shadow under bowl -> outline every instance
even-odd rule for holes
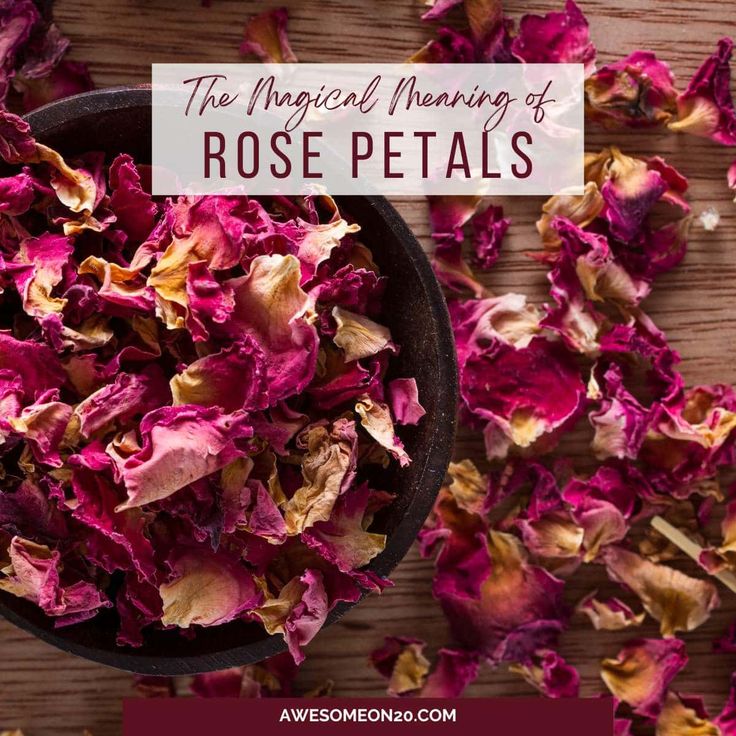
[[[361,225],[361,239],[370,248],[382,273],[388,277],[383,320],[402,349],[390,366],[389,377],[415,377],[426,415],[417,427],[401,427],[399,433],[414,462],[407,468],[390,470],[381,487],[397,494],[397,499],[375,522],[376,531],[388,534],[387,548],[366,567],[377,575],[387,576],[409,550],[433,504],[446,472],[454,441],[457,380],[454,343],[444,298],[421,247],[398,213],[383,197],[336,197],[341,210]],[[86,622],[60,629],[31,602],[0,592],[0,614],[15,625],[62,650],[99,663],[142,674],[183,675],[255,663],[286,649],[281,636],[268,636],[259,625],[239,622],[198,630],[195,638],[188,640],[175,631],[147,631],[142,648],[116,646],[117,614],[110,608]],[[26,115],[36,139],[69,157],[91,150],[103,151],[109,159],[122,152],[131,154],[138,163],[151,162],[151,91],[145,87],[93,91],[53,103]],[[326,624],[334,623],[355,604],[339,604],[330,614]]]

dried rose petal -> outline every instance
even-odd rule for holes
[[[490,559],[490,572],[481,584],[478,599],[461,597],[449,591],[435,590],[451,626],[455,639],[465,647],[477,653],[491,662],[508,661],[525,661],[533,652],[554,642],[562,628],[566,613],[560,596],[563,583],[545,570],[528,563],[520,542],[510,535],[491,531],[488,540],[488,552]]]
[[[487,422],[485,433],[486,449],[489,458],[504,457],[511,446],[526,448],[543,439],[552,440],[556,433],[571,425],[578,417],[584,402],[585,390],[577,368],[566,351],[559,345],[541,337],[534,337],[526,347],[517,348],[498,341],[494,348],[471,354],[461,366],[461,393],[465,406],[471,415]]]
[[[467,462],[461,465],[452,464],[450,470],[453,480],[450,486],[443,487],[435,504],[433,516],[419,535],[420,549],[424,557],[436,553],[433,593],[439,598],[450,597],[480,598],[482,582],[489,576],[491,559],[486,541],[488,525],[482,513],[486,488],[479,489],[480,481],[472,481],[470,489],[462,476],[476,472]]]
[[[366,530],[372,520],[372,515],[368,510],[369,504],[373,501],[371,492],[366,484],[339,497],[329,520],[316,523],[304,532],[301,539],[310,547],[316,550],[342,572],[351,573],[365,566],[384,549],[387,535],[372,533]]]
[[[684,643],[678,640],[637,639],[628,642],[615,659],[607,659],[602,662],[601,676],[606,685],[616,699],[626,703],[638,714],[654,718],[662,709],[669,684],[688,662]]]
[[[522,538],[527,549],[536,556],[547,560],[577,558],[581,555],[585,532],[575,521],[566,510],[559,510],[546,513],[534,520],[522,519],[517,522],[522,534]]]
[[[430,698],[456,698],[461,696],[465,690],[477,677],[479,668],[479,661],[477,656],[472,653],[448,648],[442,648],[437,653],[437,658],[434,669],[429,675],[419,697]]]
[[[716,468],[733,462],[736,433],[736,396],[730,386],[717,385],[713,386],[698,386],[686,392],[681,402],[660,405],[652,418],[642,450],[642,457],[674,484],[685,484],[714,474]]]
[[[438,651],[434,669],[424,654],[425,642],[415,638],[387,636],[382,646],[371,653],[371,661],[376,670],[388,681],[387,693],[393,696],[414,696],[422,698],[446,698],[459,697],[468,685],[476,678],[478,671],[478,659],[469,652],[444,648]]]
[[[637,50],[618,62],[604,66],[587,78],[585,84],[586,118],[612,129],[623,127],[639,128],[660,126],[668,123],[675,112],[677,93],[674,86],[674,78],[668,64],[657,59],[653,52]]]
[[[578,604],[576,611],[585,614],[590,620],[596,630],[615,631],[641,625],[645,617],[644,613],[636,614],[623,602],[615,598],[604,601],[597,600],[594,592],[587,596]]]
[[[552,650],[542,650],[536,652],[528,664],[511,665],[510,670],[519,674],[530,684],[547,697],[555,699],[559,698],[578,697],[580,681],[579,673],[560,656]]]
[[[172,576],[169,581],[160,586],[159,591],[163,604],[162,622],[165,626],[172,625],[187,628],[193,625],[212,626],[230,621],[245,611],[255,607],[262,596],[252,575],[234,560],[214,553],[204,556],[202,549],[195,552],[186,552],[171,561]]]
[[[301,577],[292,579],[282,589],[277,597],[267,599],[255,612],[269,634],[279,633],[283,635],[295,662],[299,664],[304,658],[302,649],[318,632],[325,620],[330,607],[322,575],[319,571],[307,570]]]
[[[702,701],[696,698],[686,698],[670,691],[667,697],[661,712],[657,718],[656,727],[657,734],[663,736],[723,736],[721,730],[709,720]]]
[[[44,77],[36,78],[25,76],[21,73],[13,79],[13,86],[22,96],[23,111],[28,112],[59,99],[89,91],[95,88],[88,68],[85,63],[67,60],[63,60]]]
[[[297,669],[289,655],[285,654],[272,657],[259,664],[196,675],[189,686],[193,694],[199,697],[223,697],[256,698],[275,696],[282,697],[290,695],[292,685]]]
[[[438,281],[444,286],[451,290],[461,292],[466,289],[471,291],[476,298],[482,298],[485,294],[485,288],[477,281],[462,254],[462,246],[460,242],[448,239],[438,244],[431,258],[431,264]]]
[[[285,7],[279,7],[251,17],[244,28],[244,39],[240,47],[241,55],[254,55],[264,62],[281,63],[294,62],[298,61],[290,46],[287,34],[288,12]]]
[[[599,409],[589,414],[589,420],[595,431],[592,448],[597,458],[603,460],[610,457],[636,459],[649,428],[650,412],[625,388],[621,371],[616,365],[611,365],[604,375],[605,384],[601,389],[601,403]]]
[[[81,580],[66,585],[61,581],[60,553],[40,544],[16,536],[11,540],[8,552],[10,564],[3,572],[7,576],[0,580],[0,590],[25,598],[35,603],[48,615],[57,618],[57,626],[84,620],[97,614],[98,609],[111,606],[110,602],[102,595],[94,583]]]
[[[418,390],[415,378],[397,378],[389,383],[388,388],[392,413],[397,423],[416,425],[427,412],[419,402]]]
[[[432,237],[439,242],[450,239],[462,241],[463,237],[462,228],[469,222],[476,212],[480,201],[480,197],[465,195],[428,196],[430,225]]]
[[[339,307],[335,307],[332,311],[337,327],[334,339],[335,344],[343,350],[346,363],[375,355],[383,350],[391,347],[391,334],[387,328],[362,315],[352,313]]]
[[[673,568],[656,564],[622,548],[611,546],[604,550],[602,556],[611,578],[631,589],[641,600],[646,611],[660,623],[660,630],[663,636],[670,637],[679,631],[692,631],[707,620],[712,610],[720,605],[718,594],[713,584],[707,581],[693,578]]]
[[[465,0],[427,0],[426,5],[429,5],[429,10],[425,11],[421,18],[426,21],[436,20],[444,18],[447,13],[453,8],[463,3]]]
[[[360,418],[360,424],[368,433],[371,437],[404,467],[410,464],[411,460],[396,432],[388,406],[374,401],[368,397],[363,397],[355,405],[355,410]]]
[[[251,437],[252,429],[244,416],[225,415],[219,410],[190,405],[175,407],[165,407],[148,414],[141,423],[141,430],[144,440],[140,447],[129,448],[121,443],[108,445],[107,451],[112,459],[116,477],[126,486],[128,498],[119,510],[143,505],[165,498],[186,485],[223,467],[244,452],[237,447],[237,441]]]
[[[544,16],[527,14],[521,18],[518,35],[512,42],[511,49],[514,56],[521,61],[529,63],[582,63],[589,74],[594,69],[596,51],[590,39],[588,23],[584,15],[573,0],[566,0],[564,12],[551,12]]]
[[[36,155],[36,143],[30,132],[30,125],[21,118],[5,110],[0,110],[0,156],[6,163],[15,164],[33,160]]]
[[[484,270],[490,270],[498,259],[503,239],[511,223],[509,218],[504,217],[503,208],[491,205],[483,211],[475,215],[471,221],[473,233],[473,243],[477,265]]]
[[[329,430],[323,426],[317,425],[307,429],[300,435],[299,442],[306,450],[302,463],[303,485],[297,489],[285,507],[285,517],[287,528],[291,534],[300,532],[320,521],[325,521],[329,519],[338,496],[346,490],[353,481],[355,472],[357,439],[354,422],[339,418]]]
[[[230,322],[235,329],[244,331],[258,340],[268,359],[269,392],[272,402],[303,390],[315,375],[317,356],[317,331],[308,318],[309,298],[299,285],[301,271],[299,262],[294,256],[258,256],[252,263],[248,275],[224,283],[234,292],[234,307]]]
[[[212,353],[189,364],[185,370],[171,379],[170,386],[174,405],[195,404],[208,407],[219,407],[224,411],[229,413],[241,410],[250,411],[267,408],[270,402],[266,374],[266,359],[257,342],[251,338],[246,338],[216,353]]]
[[[730,90],[731,75],[730,66],[733,44],[731,38],[723,38],[718,43],[717,49],[701,66],[692,78],[684,92],[677,97],[678,119],[669,124],[670,129],[710,138],[724,145],[736,145],[736,115]]]
[[[0,102],[5,103],[17,57],[30,38],[34,28],[40,22],[40,15],[34,3],[30,0],[16,0],[18,1],[4,3],[0,10],[0,45],[2,49],[2,68],[0,72]]]
[[[388,694],[398,696],[416,692],[422,688],[424,684],[431,665],[423,653],[425,643],[417,639],[387,636],[382,647],[373,651],[371,655],[371,661],[376,670],[388,680]]]

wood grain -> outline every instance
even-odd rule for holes
[[[715,205],[723,219],[714,234],[694,225],[687,258],[679,269],[661,278],[644,306],[682,354],[686,382],[736,382],[736,261],[733,246],[736,230],[736,209],[725,183],[725,171],[734,154],[709,142],[659,133],[611,136],[590,130],[586,140],[590,149],[614,141],[630,153],[663,154],[689,176],[694,214]],[[236,62],[241,29],[246,16],[276,3],[212,0],[211,8],[202,8],[197,0],[59,0],[56,17],[73,42],[73,58],[89,61],[97,86],[149,82],[151,62]],[[0,728],[23,727],[28,736],[67,736],[88,728],[97,736],[120,733],[121,698],[131,695],[130,676],[59,653],[2,622],[0,626]],[[445,622],[430,593],[431,565],[412,552],[395,572],[395,588],[362,604],[312,643],[299,682],[305,690],[329,678],[335,681],[335,695],[380,695],[385,683],[368,667],[367,656],[386,634],[407,634],[422,637],[435,649],[449,642]],[[638,47],[650,48],[669,61],[681,79],[692,73],[720,36],[735,31],[736,3],[699,0],[621,0],[617,3],[579,0],[589,19],[601,62],[612,61]],[[419,22],[422,0],[304,0],[290,2],[292,45],[301,61],[401,61],[428,39],[432,30]],[[496,293],[518,289],[540,302],[546,297],[544,273],[523,254],[538,247],[534,226],[542,200],[535,197],[499,200],[514,220],[502,259],[485,281]],[[713,655],[712,642],[736,616],[736,596],[722,589],[723,605],[709,623],[686,638],[691,663],[676,683],[682,691],[705,693],[710,706],[718,708],[727,690],[729,677],[736,666],[736,655]],[[586,622],[577,619],[561,643],[564,654],[581,670],[586,695],[601,691],[597,664],[602,657],[614,655],[625,636],[595,634]],[[469,695],[531,695],[530,688],[504,669],[485,669]],[[428,229],[425,203],[408,197],[394,201],[418,237],[427,244]],[[568,584],[568,597],[573,602],[596,587],[608,587],[600,567],[588,567]],[[458,437],[456,457],[482,458],[482,443],[477,435],[463,430]],[[507,0],[509,15],[557,9],[562,2]],[[578,463],[586,462],[583,437],[575,437],[563,447]],[[650,622],[641,631],[642,636],[657,634]]]

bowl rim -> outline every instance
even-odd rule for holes
[[[447,440],[427,453],[420,473],[422,493],[416,493],[389,537],[385,549],[365,568],[381,576],[387,576],[407,554],[435,502],[452,455],[456,425],[456,410],[458,398],[458,378],[455,345],[445,298],[427,257],[416,238],[396,209],[383,196],[363,196],[371,207],[396,235],[417,273],[430,307],[429,320],[434,329],[438,369],[437,382],[443,389],[438,395],[437,413]],[[135,673],[157,675],[186,675],[254,663],[285,651],[286,645],[282,636],[274,635],[239,646],[225,648],[214,653],[168,656],[146,654],[145,644],[140,649],[124,648],[111,649],[64,637],[58,630],[43,627],[6,605],[4,595],[0,595],[0,615],[19,628],[62,650],[91,661]],[[105,109],[116,110],[151,105],[151,85],[110,87],[83,93],[52,102],[25,115],[24,119],[30,124],[32,134],[42,137],[68,120]],[[365,591],[355,603],[339,603],[327,617],[323,629],[337,621],[366,596]]]

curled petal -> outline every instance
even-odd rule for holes
[[[596,630],[616,631],[643,624],[645,613],[636,614],[623,602],[615,598],[603,601],[597,599],[594,592],[582,600],[575,609],[580,613],[585,614],[590,620]]]
[[[0,370],[5,369],[17,372],[18,366],[23,365],[23,371],[19,375],[23,391],[25,396],[32,400],[55,388],[60,388],[65,381],[65,375],[58,357],[55,352],[43,344],[27,340],[17,340],[6,332],[0,331]]]
[[[297,62],[297,58],[291,48],[287,34],[288,12],[286,8],[279,7],[251,17],[244,28],[244,39],[240,47],[240,54],[245,55],[256,55],[262,62],[279,63]]]
[[[512,53],[517,59],[529,63],[582,63],[589,74],[594,68],[596,51],[590,39],[588,23],[584,15],[573,0],[566,0],[564,11],[550,13],[544,16],[528,15],[523,16],[519,25],[519,31],[511,46]]]
[[[361,426],[383,447],[397,460],[402,467],[410,464],[411,459],[405,450],[403,444],[395,432],[390,412],[386,405],[372,400],[368,397],[364,397],[355,404],[355,410],[360,418]]]
[[[371,498],[371,493],[366,484],[339,496],[329,520],[316,523],[303,533],[302,540],[310,547],[314,549],[343,572],[350,573],[366,565],[385,548],[386,535],[367,531],[373,516],[367,511]]]
[[[389,329],[377,323],[362,315],[352,313],[339,307],[335,307],[331,312],[337,324],[337,329],[334,339],[335,344],[344,351],[346,362],[357,360],[372,356],[391,346],[391,334]]]
[[[601,193],[607,206],[605,215],[609,222],[614,235],[625,242],[631,240],[639,233],[645,218],[652,207],[668,189],[666,181],[658,171],[650,169],[645,162],[623,154],[614,146],[611,150],[612,159],[608,169],[608,178],[601,188]]]
[[[388,386],[392,414],[396,419],[396,423],[417,425],[426,412],[419,402],[418,390],[415,378],[397,378],[390,382]]]
[[[383,646],[371,652],[371,662],[378,672],[388,679],[388,695],[398,696],[415,693],[423,688],[431,665],[423,653],[426,644],[420,640],[403,637],[390,637],[386,637]]]
[[[422,698],[440,698],[459,697],[465,689],[477,676],[479,664],[477,657],[471,653],[458,650],[444,648],[439,650],[434,668],[424,654],[425,642],[415,638],[387,636],[381,647],[371,652],[371,661],[376,670],[388,681],[388,694],[394,696],[414,696]]]
[[[637,50],[620,61],[603,67],[586,79],[585,86],[586,117],[599,123],[604,127],[614,129],[622,127],[642,128],[655,127],[667,124],[675,114],[677,93],[674,87],[674,77],[668,64],[657,59],[653,52]]]
[[[36,143],[30,132],[30,126],[26,121],[2,108],[0,112],[0,156],[6,163],[15,164],[34,161],[36,155]]]
[[[530,684],[547,697],[555,699],[559,698],[578,697],[579,692],[580,678],[579,674],[575,668],[567,663],[562,657],[552,650],[540,650],[525,664],[510,665],[510,670],[519,674]]]
[[[449,305],[452,323],[457,345],[458,359],[461,363],[473,354],[481,352],[494,342],[499,341],[518,348],[527,347],[535,336],[540,333],[540,313],[533,305],[527,303],[526,296],[521,294],[509,293],[502,296],[478,300],[469,300],[464,302],[452,301]]]
[[[304,574],[289,581],[281,590],[278,596],[267,600],[255,611],[255,615],[260,619],[269,634],[282,634],[287,644],[294,660],[298,665],[304,658],[302,648],[311,641],[323,625],[329,610],[329,604],[322,574],[315,570],[306,570]]]
[[[577,558],[581,551],[584,539],[584,529],[576,524],[566,511],[549,512],[535,520],[520,520],[518,524],[522,532],[525,545],[532,554],[543,558],[556,559]]]
[[[295,256],[274,256],[258,256],[252,263],[248,275],[225,282],[233,291],[235,303],[231,321],[234,328],[244,331],[258,340],[268,359],[269,394],[274,402],[303,390],[315,375],[318,349],[318,336],[310,316],[311,303],[309,297],[300,287],[301,267]]]
[[[203,260],[187,264],[188,268],[185,287],[188,307],[187,325],[195,341],[206,341],[217,328],[228,320],[234,308],[234,299],[232,288],[224,285],[217,281]]]
[[[684,643],[678,640],[639,639],[628,642],[615,659],[605,659],[602,663],[601,677],[615,698],[626,703],[638,714],[649,717],[655,717],[661,711],[669,684],[688,662]]]
[[[730,90],[731,77],[730,62],[734,42],[729,38],[723,38],[718,43],[717,49],[701,66],[692,78],[684,92],[677,97],[678,118],[669,124],[670,129],[686,132],[703,137],[708,137],[723,145],[736,146],[736,115]]]
[[[97,204],[100,194],[94,179],[90,173],[83,169],[75,169],[69,166],[57,152],[40,144],[36,144],[36,154],[39,161],[48,163],[53,169],[51,184],[60,202],[76,213],[91,213]]]
[[[39,399],[39,401],[23,409],[18,417],[13,417],[8,420],[13,429],[21,435],[28,443],[36,460],[40,463],[60,468],[62,461],[58,451],[66,433],[73,412],[72,407],[65,403],[55,400],[50,396],[50,400]]]
[[[202,406],[216,406],[227,412],[264,409],[269,405],[265,358],[257,343],[253,340],[246,338],[218,352],[204,357],[189,364],[185,370],[171,379],[170,385],[174,405],[195,404]]]
[[[100,431],[108,428],[116,423],[121,429],[133,417],[139,414],[143,415],[163,405],[169,398],[169,393],[162,373],[153,369],[143,374],[120,373],[113,382],[90,394],[74,408],[74,412],[80,423],[80,431],[83,437],[88,439]]]
[[[11,262],[10,267],[17,288],[22,297],[24,312],[39,319],[48,314],[61,312],[68,301],[51,293],[62,280],[65,268],[74,249],[71,240],[64,236],[46,233],[38,238],[28,238],[21,243],[18,251]]]
[[[600,193],[597,183],[593,181],[586,181],[583,195],[555,195],[545,202],[542,208],[543,214],[536,224],[537,229],[542,238],[545,248],[549,250],[555,250],[561,242],[559,232],[551,225],[555,218],[560,217],[565,218],[581,228],[588,226],[599,216],[605,207],[605,203]]]
[[[711,611],[720,604],[716,588],[709,582],[691,577],[673,568],[656,564],[622,548],[613,546],[607,548],[602,555],[609,574],[612,579],[627,586],[640,598],[646,611],[659,622],[662,635],[666,637],[674,636],[678,631],[692,631],[708,619]]]
[[[150,194],[143,189],[140,172],[130,155],[122,154],[114,158],[109,171],[110,187],[112,191],[110,199],[110,208],[115,214],[119,226],[136,242],[144,242],[153,230],[158,209]]]
[[[451,480],[448,490],[457,506],[467,512],[473,514],[482,515],[488,491],[488,478],[480,473],[472,461],[467,459],[457,462],[450,462],[448,470]]]
[[[475,654],[461,650],[442,648],[437,652],[437,659],[434,669],[429,675],[419,697],[430,698],[453,698],[460,697],[465,690],[477,677],[479,668],[479,659]]]
[[[95,615],[100,608],[110,607],[110,603],[98,589],[94,583],[80,580],[66,585],[61,579],[62,566],[60,552],[17,536],[12,538],[8,552],[10,565],[1,571],[3,576],[0,580],[0,590],[25,598],[35,603],[48,615],[59,619],[58,625],[84,620]]]
[[[681,697],[674,692],[670,692],[657,719],[656,726],[657,736],[723,736],[721,729],[715,724],[709,720],[702,703],[699,699]]]
[[[301,532],[320,521],[325,521],[329,519],[338,496],[348,488],[354,477],[356,460],[357,437],[354,423],[345,419],[340,419],[335,422],[330,429],[320,425],[308,428],[300,436],[300,441],[306,448],[306,453],[302,461],[303,484],[294,494],[285,506],[285,518],[289,533],[294,534]]]
[[[462,228],[469,222],[476,212],[481,200],[480,197],[468,195],[443,195],[428,197],[430,225],[432,237],[437,241],[452,240],[462,241],[463,237]]]
[[[503,239],[511,223],[511,219],[504,217],[503,208],[491,205],[482,212],[477,214],[472,218],[473,244],[476,262],[481,269],[490,270],[499,258]]]
[[[22,103],[24,112],[28,112],[53,101],[92,90],[95,86],[86,63],[63,59],[45,76],[36,78],[25,76],[22,72],[13,79],[13,86],[23,96]]]
[[[473,354],[461,367],[461,395],[469,412],[485,421],[505,439],[506,448],[515,445],[522,448],[528,448],[546,435],[552,436],[576,420],[584,403],[585,391],[578,369],[567,352],[557,343],[538,337],[532,340],[527,347],[517,349],[500,343],[481,353]],[[503,440],[498,451],[487,441],[487,450],[493,455],[505,455]]]

